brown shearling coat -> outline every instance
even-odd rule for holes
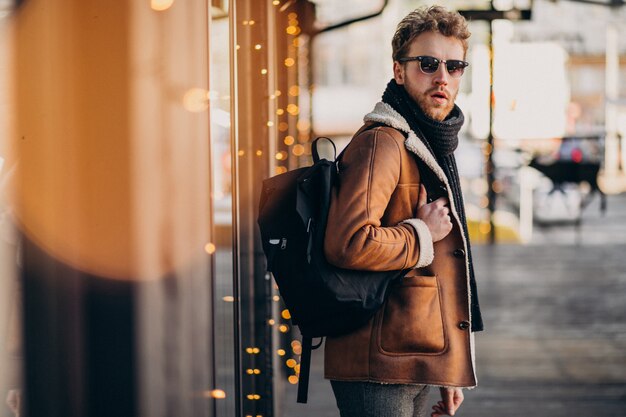
[[[416,217],[420,185],[420,174],[416,158],[421,158],[435,173],[444,184],[448,184],[445,174],[427,149],[409,128],[407,122],[387,104],[378,103],[374,111],[365,117],[366,125],[355,134],[343,156],[340,167],[339,186],[332,198],[324,250],[330,263],[346,268],[370,270],[393,270],[413,268],[401,281],[391,287],[385,304],[366,326],[346,335],[327,339],[325,349],[325,377],[333,380],[423,384],[452,387],[474,387],[476,383],[473,354],[473,335],[470,328],[470,292],[466,239],[455,207],[451,202],[452,231],[441,241],[434,243],[426,225]],[[368,122],[388,125],[368,129]]]

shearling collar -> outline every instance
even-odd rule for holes
[[[375,122],[382,123],[408,134],[408,138],[405,141],[405,146],[408,150],[416,155],[435,173],[438,178],[448,186],[448,181],[444,172],[432,154],[424,144],[410,128],[408,122],[395,110],[389,104],[382,102],[378,102],[374,107],[373,111],[364,116],[364,122]]]

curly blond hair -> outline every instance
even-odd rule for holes
[[[411,43],[416,37],[425,32],[438,32],[445,36],[455,37],[461,41],[465,53],[468,47],[467,39],[471,36],[468,28],[468,24],[464,17],[457,12],[452,12],[440,6],[432,6],[419,8],[408,14],[398,25],[392,40],[392,56],[394,61],[404,57],[410,48]]]

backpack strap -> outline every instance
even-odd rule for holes
[[[313,162],[314,164],[318,162],[320,159],[318,149],[318,142],[320,139],[324,139],[328,141],[332,146],[334,151],[333,156],[333,161],[335,161],[337,156],[337,152],[336,147],[334,143],[330,138],[321,136],[323,137],[318,137],[314,139],[311,145],[312,156]]]
[[[298,403],[307,403],[309,379],[310,374],[311,352],[321,346],[324,338],[322,337],[319,343],[315,345],[312,344],[312,337],[303,336],[302,341],[302,350],[300,364],[300,368],[298,385],[297,400]]]
[[[311,355],[312,345],[312,338],[303,336],[302,341],[302,351],[301,356],[299,378],[298,384],[297,403],[307,403],[310,368]]]

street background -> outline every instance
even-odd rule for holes
[[[572,417],[626,416],[626,195],[608,197],[608,209],[605,217],[600,214],[598,199],[585,210],[579,231],[572,225],[562,225],[535,229],[533,241],[528,245],[474,245],[473,250],[480,297],[486,331],[477,334],[477,366],[479,385],[475,390],[465,392],[465,401],[456,416],[473,417],[525,417],[529,416]],[[329,382],[323,379],[323,351],[315,351],[307,405],[296,404],[295,385],[290,388],[283,401],[284,417],[339,417]],[[435,389],[431,394],[433,404],[437,401]]]

